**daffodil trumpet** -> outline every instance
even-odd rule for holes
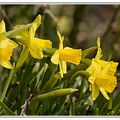
[[[12,55],[13,49],[17,47],[18,45],[14,42],[8,38],[6,36],[6,30],[4,21],[1,21],[0,24],[0,65],[1,65],[6,68],[11,69],[13,68],[12,64],[10,63],[10,59]]]
[[[57,34],[59,38],[60,43],[59,44],[59,49],[57,50],[56,51],[51,58],[52,63],[58,65],[59,63],[60,73],[62,78],[63,76],[64,75],[62,74],[67,73],[67,67],[66,62],[72,63],[78,65],[79,64],[81,59],[82,53],[81,49],[73,49],[69,47],[67,47],[63,48],[63,46],[64,36],[61,36],[58,30],[57,33]]]

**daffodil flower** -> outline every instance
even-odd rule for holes
[[[97,41],[98,49],[98,50],[95,58],[91,60],[93,61],[92,62],[90,66],[86,71],[90,74],[89,80],[90,84],[90,89],[92,92],[92,99],[95,100],[96,100],[97,96],[98,98],[99,92],[100,91],[103,95],[108,101],[110,99],[107,93],[109,93],[113,92],[114,88],[115,89],[117,82],[117,80],[115,76],[114,75],[116,71],[118,64],[117,62],[112,62],[114,61],[109,62],[104,60],[100,60],[100,59],[102,56],[102,51],[100,47],[100,41],[99,37]]]
[[[52,63],[57,65],[58,63],[59,65],[61,77],[63,77],[63,74],[67,72],[67,67],[66,62],[72,63],[78,65],[80,63],[82,52],[80,49],[73,49],[69,47],[67,47],[63,48],[63,46],[64,36],[61,36],[59,32],[57,31],[58,36],[60,41],[59,48],[60,49],[56,51],[51,58]]]
[[[34,37],[35,35],[35,33],[37,29],[41,23],[41,17],[39,14],[37,17],[29,28],[17,33],[15,36],[15,37],[18,41],[19,42],[23,45],[23,49],[19,58],[16,66],[17,68],[21,66],[27,58],[29,54],[30,53],[33,58],[39,59],[43,58],[43,54],[42,50],[45,48],[51,48],[52,46],[52,44],[50,40],[41,39]],[[17,28],[22,25],[18,25],[18,26],[15,27]]]
[[[17,47],[18,45],[14,42],[6,37],[6,32],[5,25],[4,21],[1,21],[0,26],[0,65],[1,65],[6,68],[11,69],[13,68],[10,62],[10,59],[12,55],[13,49]]]

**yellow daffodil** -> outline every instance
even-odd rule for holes
[[[15,37],[21,44],[22,42],[23,48],[23,49],[19,58],[16,66],[17,68],[20,67],[27,58],[29,54],[30,53],[33,58],[39,59],[43,58],[43,55],[42,50],[45,48],[51,48],[52,46],[52,42],[51,44],[50,40],[41,39],[33,37],[35,36],[35,32],[41,23],[41,17],[39,14],[37,17],[29,28],[22,31],[23,32],[18,32],[16,36]],[[19,25],[15,27],[17,27],[17,28],[21,25]]]
[[[5,24],[4,21],[1,21],[0,26],[0,65],[1,65],[6,68],[11,69],[12,69],[12,66],[10,62],[10,59],[12,55],[13,49],[17,47],[18,45],[16,43],[9,39],[5,36],[6,34]]]
[[[100,40],[99,37],[97,42],[98,46],[98,50],[95,58],[91,60],[93,61],[92,62],[90,66],[86,71],[90,74],[89,80],[90,84],[90,89],[92,92],[92,99],[95,100],[96,100],[97,96],[98,98],[99,92],[100,91],[107,100],[109,100],[109,96],[108,96],[107,92],[109,93],[113,92],[114,88],[115,89],[117,82],[117,80],[115,76],[114,75],[116,71],[118,64],[117,62],[112,62],[112,61],[110,62],[102,60],[100,60],[100,59],[102,55],[102,53],[101,55],[102,51],[100,47]]]
[[[63,48],[63,46],[64,36],[61,36],[59,32],[57,31],[58,36],[60,41],[59,48],[60,49],[56,51],[51,58],[52,63],[57,64],[55,65],[59,64],[60,72],[62,78],[63,76],[63,74],[67,72],[67,69],[66,62],[69,62],[77,65],[78,64],[80,63],[82,51],[79,49],[73,49],[69,47],[67,47]]]

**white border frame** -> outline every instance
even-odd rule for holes
[[[73,4],[80,5],[86,5],[84,4],[91,5],[113,5],[120,4],[120,0],[114,0],[114,2],[111,0],[97,0],[97,3],[96,0],[84,0],[83,2],[79,0],[56,0],[58,1],[54,0],[27,0],[28,1],[22,0],[17,0],[17,3],[16,0],[0,0],[0,5],[34,5],[43,4],[62,5],[60,4],[68,5],[72,5],[70,4],[75,5]],[[62,120],[80,120],[78,119],[83,120],[101,120],[101,118],[105,118],[105,120],[111,120],[116,119],[116,120],[120,119],[120,116],[54,116],[50,115],[52,116],[0,116],[0,120],[15,120],[13,119],[18,120],[23,119],[23,120],[27,119],[32,120],[36,120],[40,119],[45,120],[57,120],[55,119]]]

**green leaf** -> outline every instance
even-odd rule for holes
[[[94,107],[94,112],[93,110],[94,114],[95,115],[99,115],[99,111],[98,107]]]
[[[120,92],[118,92],[113,99],[113,107],[120,103]]]
[[[83,50],[82,55],[83,58],[87,57],[88,55],[97,50],[97,47],[93,47]]]
[[[59,99],[58,105],[56,102],[56,104],[53,110],[52,109],[53,113],[53,114],[57,115],[61,113],[62,109],[64,112],[64,109],[66,105],[67,101],[68,103],[69,96],[65,96],[60,98]]]
[[[107,110],[108,103],[105,103],[102,108],[100,112],[101,115],[105,115],[107,113],[108,109]]]
[[[8,88],[14,73],[14,67],[10,72],[8,79],[6,81],[4,88],[2,92],[2,95],[0,97],[1,101],[3,101],[7,92]]]
[[[69,115],[75,115],[75,114],[76,110],[75,112],[76,108],[76,106],[73,102],[70,106],[69,113]]]
[[[95,106],[98,107],[100,116],[101,115],[105,115],[107,113],[108,109],[107,106],[108,108],[108,103],[109,101],[104,98],[102,94],[100,94],[96,100],[93,102],[97,105]]]
[[[105,103],[104,101],[104,104],[100,112],[101,115],[106,115],[108,112],[109,111],[112,109],[112,96],[110,94],[110,100]]]
[[[86,107],[83,103],[83,106],[82,103],[79,109],[80,113],[80,115],[86,115],[86,114],[87,110],[86,112]]]
[[[35,89],[36,87],[36,90],[40,89],[41,85],[42,79],[48,67],[48,64],[45,63],[45,64],[38,73],[36,77],[36,83],[34,87]]]
[[[41,88],[40,94],[42,93],[46,93],[44,92],[48,91],[54,87],[57,82],[61,77],[60,73],[56,73],[54,76],[49,79],[42,89]]]
[[[4,111],[6,115],[14,115],[16,114],[12,111],[0,100],[0,106]]]
[[[59,66],[52,64],[50,60],[48,60],[47,64],[48,62],[48,67],[42,79],[41,89],[43,86],[44,88],[44,86],[51,77],[54,76],[55,72],[56,74],[57,68]]]
[[[112,110],[112,115],[116,115],[117,113],[120,109],[120,103],[116,105]]]

